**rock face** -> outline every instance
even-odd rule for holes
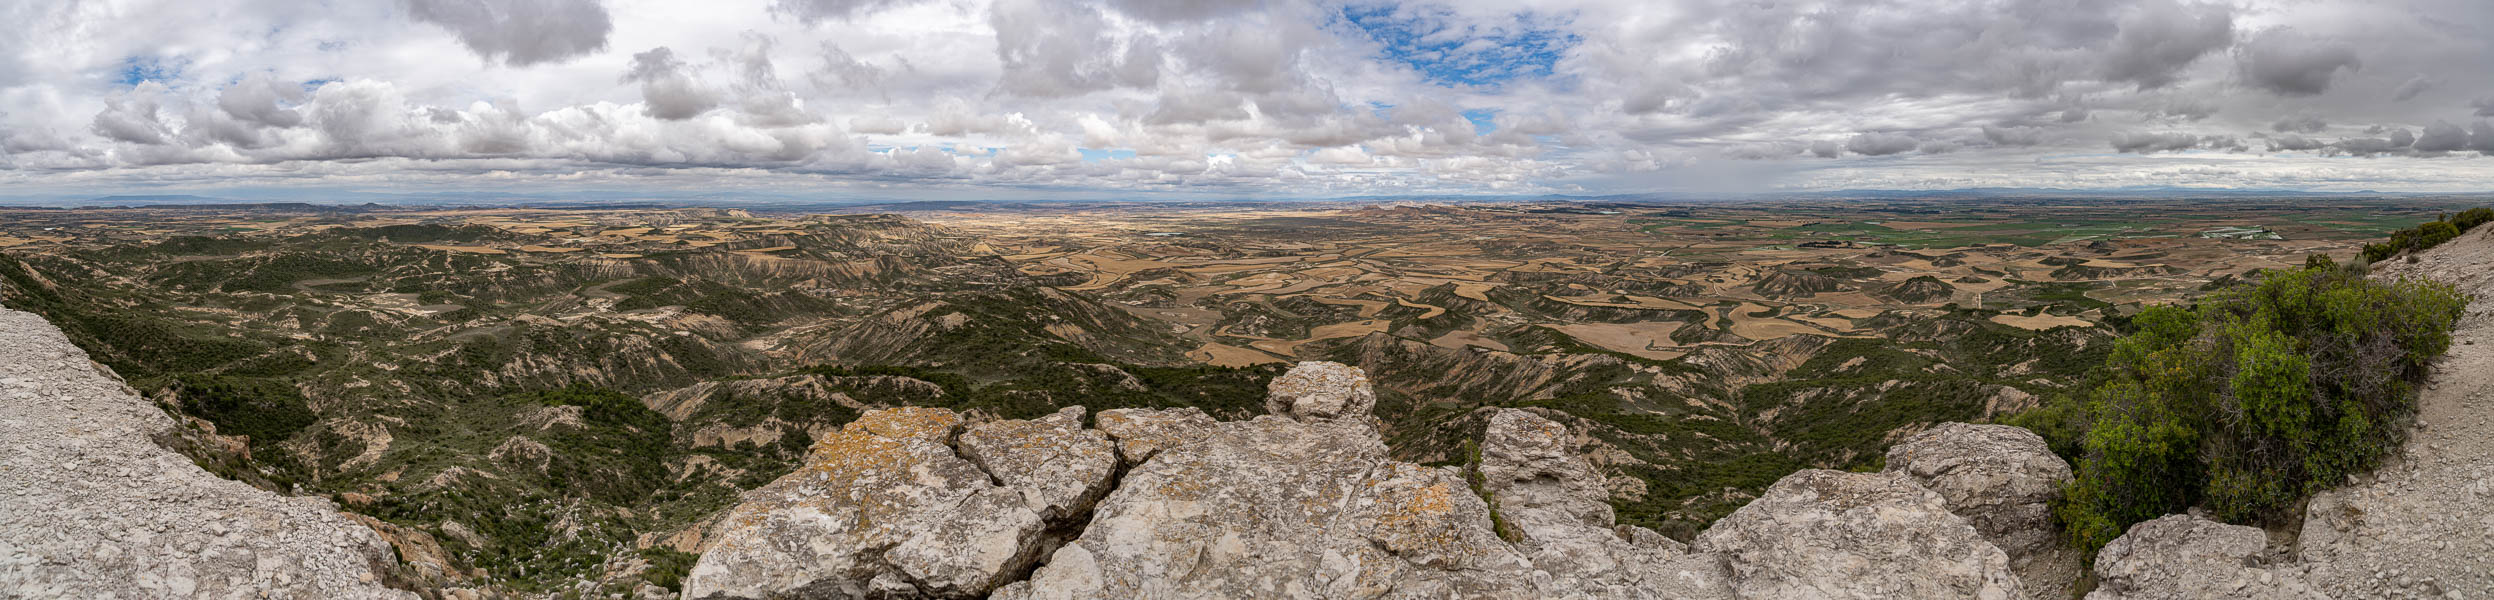
[[[2034,432],[2014,426],[1947,423],[1915,435],[1888,450],[1885,472],[1905,476],[1943,496],[1950,511],[1961,517],[2010,557],[2012,566],[2033,598],[2059,600],[2071,596],[2066,586],[2078,576],[2081,556],[2061,541],[2048,505],[2073,477],[2070,465],[2051,452],[2045,441]]]
[[[2097,589],[2086,596],[2088,600],[2159,599],[2172,598],[2235,599],[2320,599],[2330,597],[2317,592],[2293,573],[2260,567],[2267,536],[2258,528],[2219,523],[2189,515],[2170,515],[2137,524],[2103,548],[2096,558]]]
[[[1564,426],[1526,411],[1510,409],[1492,415],[1484,436],[1480,468],[1484,489],[1495,498],[1506,523],[1518,533],[1518,547],[1536,567],[1535,583],[1551,596],[1601,598],[1729,598],[1725,567],[1718,556],[1689,554],[1683,544],[1641,527],[1616,525],[1603,476],[1567,446],[1570,434]]]
[[[1306,363],[1273,382],[1268,407],[1276,413],[1247,421],[1210,423],[1194,411],[1121,412],[1116,426],[1105,412],[1102,426],[1144,459],[1097,508],[1082,535],[1056,551],[1029,580],[1003,589],[997,599],[1210,598],[1532,598],[1525,559],[1493,533],[1486,503],[1471,491],[1457,469],[1424,467],[1390,460],[1365,411],[1374,399],[1358,369],[1330,363]]]
[[[213,476],[154,440],[174,435],[176,421],[95,365],[54,328],[33,314],[0,309],[0,596],[34,598],[416,598],[414,594],[383,586],[396,563],[389,543],[324,500],[283,496]]]
[[[1805,470],[1781,479],[1756,500],[1715,523],[1691,544],[1696,551],[1723,555],[1730,566],[1733,590],[1740,598],[1963,598],[2011,600],[2024,594],[2006,554],[1951,511],[1944,497],[1901,475]]]
[[[1579,452],[1580,437],[1532,411],[1507,409],[1490,414],[1477,466],[1431,467],[1391,460],[1368,411],[1374,400],[1359,369],[1329,363],[1304,363],[1271,384],[1268,416],[1221,423],[1194,409],[1103,411],[1087,430],[1079,408],[1032,420],[970,424],[950,411],[918,408],[875,411],[819,442],[804,468],[748,496],[718,527],[719,546],[702,556],[686,585],[687,598],[993,598],[1001,600],[1340,598],[1630,599],[2015,598],[2024,590],[2006,554],[1974,522],[2010,528],[2068,467],[2040,464],[2011,432],[1947,427],[1927,436],[1975,436],[1974,441],[1920,440],[1898,474],[1799,472],[1686,546],[1643,528],[1616,524],[1604,476]],[[1922,484],[1972,491],[1989,480],[2026,496],[1956,501]]]
[[[1022,575],[1035,558],[1051,517],[1083,512],[1110,477],[1113,452],[1104,436],[1079,430],[1079,408],[1034,421],[983,424],[958,437],[964,419],[949,410],[929,408],[902,408],[870,412],[816,443],[804,467],[751,493],[719,525],[716,545],[701,557],[684,584],[686,598],[892,597],[974,597]]]

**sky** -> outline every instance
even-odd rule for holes
[[[1859,189],[2162,188],[2417,192],[2484,192],[2494,176],[2494,3],[2481,0],[1603,0],[1380,2],[1221,0],[0,0],[0,196],[352,191],[364,193],[642,191],[655,195],[748,193],[823,198],[1297,198],[1392,195],[1722,194]]]

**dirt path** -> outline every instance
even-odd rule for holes
[[[2424,254],[2416,264],[2397,259],[2376,267],[2376,277],[2422,276],[2450,283],[2478,297],[2458,326],[2452,346],[2421,396],[2418,426],[2399,458],[2359,483],[2318,495],[2311,504],[2297,548],[2313,582],[2336,598],[2494,598],[2494,227],[2481,227],[2466,236]]]

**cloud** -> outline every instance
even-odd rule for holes
[[[1122,13],[1149,21],[1164,22],[1200,21],[1216,17],[1235,14],[1265,4],[1264,0],[1109,0],[1108,4]]]
[[[2311,139],[2299,134],[2288,134],[2271,138],[2266,146],[2271,151],[2302,151],[2319,150],[2327,145],[2319,141]]]
[[[2465,149],[2479,152],[2483,155],[2494,155],[2494,127],[2483,121],[2476,121],[2469,126]]]
[[[9,190],[182,179],[240,186],[275,181],[448,181],[561,174],[583,180],[886,190],[980,189],[1292,195],[1653,191],[1699,180],[1714,188],[2172,184],[2397,189],[2409,184],[2475,189],[2494,179],[2494,161],[2433,160],[2494,144],[2459,108],[2494,115],[2494,56],[2483,50],[2494,6],[2457,0],[1872,0],[1728,4],[1707,0],[1343,4],[1287,0],[777,0],[725,8],[685,3],[566,0],[397,0],[391,3],[161,2],[135,12],[47,2],[0,6],[0,18],[31,25],[0,39],[0,174]],[[2258,145],[2262,155],[2218,156]]]
[[[2470,137],[2469,132],[2456,125],[2439,121],[2423,129],[2423,135],[2412,140],[2412,148],[2418,152],[2435,153],[2457,151],[2469,147]]]
[[[710,110],[720,104],[716,94],[694,79],[687,64],[676,57],[671,49],[663,46],[632,55],[632,67],[621,80],[640,83],[645,110],[652,117],[669,120],[680,120],[692,118]]]
[[[1911,137],[1899,134],[1880,132],[1864,132],[1854,136],[1846,142],[1845,149],[1857,154],[1869,156],[1881,156],[1901,153],[1917,149],[1919,142]]]
[[[2394,89],[2392,96],[2394,102],[2404,102],[2410,100],[2435,86],[2435,81],[2420,74],[2405,81]]]
[[[106,109],[97,114],[92,121],[92,131],[111,141],[136,144],[155,145],[167,144],[172,135],[168,126],[160,120],[159,107],[154,101],[145,99],[106,100]]]
[[[2135,132],[2119,134],[2111,139],[2111,145],[2118,152],[2127,153],[2148,154],[2162,152],[2175,152],[2199,148],[2205,140],[2200,136],[2175,132],[2155,133]]]
[[[2246,83],[2256,88],[2287,96],[2306,96],[2320,94],[2328,90],[2336,73],[2342,69],[2351,71],[2361,69],[2361,62],[2353,49],[2345,45],[2321,41],[2289,29],[2269,29],[2255,36],[2237,52],[2238,71]]]
[[[915,0],[775,0],[770,7],[772,12],[796,17],[801,22],[811,24],[823,21],[845,21],[887,9],[908,4]]]
[[[2032,146],[2042,143],[2042,129],[2035,127],[2004,127],[1987,125],[1980,128],[1985,140],[1996,146]]]
[[[307,95],[299,85],[279,82],[267,73],[255,73],[224,89],[218,95],[217,106],[227,115],[236,120],[265,126],[280,127],[293,127],[301,124],[302,116],[287,104],[301,102]]]
[[[2272,124],[2271,129],[2278,132],[2287,133],[2317,133],[2327,129],[2328,124],[2317,117],[2305,115],[2282,119]]]
[[[1107,20],[1099,11],[1087,5],[1072,5],[1039,0],[999,0],[991,9],[989,22],[996,32],[996,54],[1004,69],[997,83],[998,92],[1040,98],[1064,97],[1123,87],[1149,87],[1158,81],[1161,65],[1161,50],[1156,39],[1147,36],[1113,37]]]
[[[437,24],[455,33],[461,43],[482,58],[516,67],[562,61],[605,49],[613,26],[608,12],[599,0],[405,0],[410,14],[415,20]]]
[[[2183,69],[2202,56],[2229,47],[2234,41],[2233,17],[2225,5],[2207,4],[2188,6],[2169,0],[2157,0],[2144,3],[2122,22],[2111,51],[2105,54],[2101,68],[2106,80],[2135,83],[2140,90],[2169,86],[2178,80]]]
[[[2404,146],[2399,144],[2392,140],[2380,138],[2351,138],[2342,140],[2330,146],[2332,150],[2359,157],[2373,157],[2385,154],[2394,153],[2404,150]]]

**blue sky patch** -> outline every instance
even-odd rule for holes
[[[1382,44],[1384,57],[1412,67],[1432,83],[1444,86],[1498,87],[1514,79],[1550,77],[1557,60],[1581,40],[1564,29],[1565,23],[1529,13],[1516,13],[1511,20],[1490,24],[1468,23],[1444,8],[1370,4],[1344,7],[1341,20]]]
[[[1114,159],[1130,159],[1136,157],[1136,152],[1129,149],[1107,149],[1077,148],[1084,162],[1091,162]]]
[[[134,87],[144,82],[153,80],[163,83],[169,83],[179,78],[186,64],[182,61],[143,56],[131,56],[123,58],[122,67],[116,75],[115,82],[126,87]]]
[[[1474,125],[1476,134],[1485,135],[1493,132],[1498,128],[1493,119],[1500,111],[1496,109],[1473,109],[1462,111],[1462,116]]]

